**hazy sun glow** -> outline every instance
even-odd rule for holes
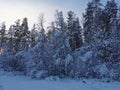
[[[25,17],[27,17],[29,22],[29,27],[31,28],[33,24],[37,22],[38,18],[37,20],[39,14],[42,13],[44,13],[45,21],[46,21],[45,24],[48,25],[50,21],[53,21],[54,19],[54,14],[56,9],[63,11],[64,15],[66,15],[66,12],[70,10],[76,11],[74,12],[78,15],[77,16],[81,17],[81,16],[84,11],[89,0],[0,0],[0,22],[1,24],[4,20],[6,23],[8,29],[11,24],[15,24],[14,23],[17,19],[21,19],[21,20]],[[103,3],[107,1],[105,0],[101,0]],[[120,2],[120,0],[115,0],[118,2]]]
[[[70,0],[65,0],[67,1],[61,0],[0,0],[0,22],[1,24],[4,20],[6,22],[7,28],[8,29],[11,24],[15,24],[13,23],[18,19],[22,20],[25,17],[27,17],[29,22],[29,27],[31,28],[33,24],[37,22],[39,14],[42,13],[44,13],[45,23],[46,26],[48,26],[50,22],[54,20],[54,16],[55,12],[56,9],[60,10],[64,12],[65,15],[67,11],[72,10],[76,12],[80,16],[82,12],[80,9],[84,10],[81,8],[77,8],[79,7],[79,3],[77,3],[79,0],[75,0],[78,1],[74,3],[71,3],[74,1]],[[84,2],[85,1],[80,2],[83,4]]]
[[[21,20],[25,17],[27,17],[29,21],[29,24],[30,28],[31,28],[33,24],[37,22],[38,15],[41,13],[44,13],[45,14],[45,18],[50,21],[50,20],[52,17],[52,13],[50,13],[50,11],[53,12],[53,7],[49,7],[49,9],[42,4],[40,5],[35,6],[34,4],[24,4],[20,3],[22,4],[15,3],[17,4],[8,3],[4,4],[6,3],[2,4],[4,3],[1,4],[0,2],[0,23],[4,21],[6,22],[7,27],[8,27],[12,24],[14,24],[14,21],[18,20],[16,19],[21,19]],[[49,17],[48,15],[49,13]]]

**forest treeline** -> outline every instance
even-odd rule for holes
[[[104,5],[98,0],[91,0],[87,5],[85,11],[82,15],[82,22],[80,22],[79,17],[72,11],[67,11],[67,18],[64,18],[62,11],[56,11],[55,20],[51,22],[51,23],[45,30],[44,23],[44,19],[42,15],[38,18],[39,23],[33,25],[33,28],[30,30],[28,26],[29,21],[25,17],[21,23],[19,19],[14,24],[10,26],[9,30],[6,30],[6,26],[5,23],[2,23],[0,29],[0,53],[1,51],[0,60],[0,66],[6,71],[14,71],[12,72],[18,71],[33,78],[42,79],[51,76],[57,76],[60,78],[64,78],[66,77],[78,79],[79,78],[94,78],[112,80],[120,80],[120,24],[120,11],[119,4],[115,0],[111,0],[107,1],[106,5]]]

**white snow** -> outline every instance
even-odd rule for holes
[[[100,65],[99,69],[100,67],[100,73],[103,75],[107,74],[108,70],[107,66],[105,64],[101,64],[103,65]]]
[[[72,60],[73,62],[73,57],[69,54],[66,56],[65,63],[66,68],[70,63]]]
[[[85,53],[85,54],[78,57],[78,60],[80,60],[84,62],[87,62],[91,57],[92,59],[93,55],[92,57],[93,53],[92,51],[89,51]]]
[[[46,80],[34,80],[28,77],[20,76],[16,75],[18,76],[14,76],[11,74],[12,75],[8,74],[10,75],[4,74],[0,74],[0,86],[4,87],[3,88],[3,90],[120,90],[120,82],[111,82],[109,83],[101,82],[98,80],[83,80],[85,81],[81,80],[64,80],[52,81],[48,81],[48,79]]]

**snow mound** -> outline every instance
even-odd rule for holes
[[[44,80],[51,81],[61,81],[61,79],[59,77],[55,76],[52,76],[48,77]]]

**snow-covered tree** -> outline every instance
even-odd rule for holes
[[[39,36],[39,32],[35,29],[37,29],[35,24],[34,24],[30,33],[30,45],[31,47],[35,46],[36,43]]]
[[[69,41],[71,49],[71,51],[73,51],[81,46],[82,46],[82,35],[81,34],[82,30],[80,26],[79,19],[80,18],[76,17],[77,16],[73,13],[75,12],[70,11],[68,12],[67,25],[67,30],[68,28],[67,32],[69,36]]]
[[[105,26],[105,30],[106,32],[110,30],[113,26],[116,26],[117,13],[118,9],[117,2],[116,4],[115,0],[109,0],[111,1],[107,1],[107,3],[103,12],[104,16],[103,14],[103,18]]]
[[[20,21],[19,18],[16,22],[15,20],[15,24],[11,26],[12,30],[14,33],[15,40],[14,41],[14,51],[13,52],[15,53],[19,51],[20,51],[20,43],[21,39],[20,41],[21,38],[20,33],[21,35],[20,31],[21,31]]]
[[[84,21],[83,26],[85,41],[86,43],[90,43],[92,41],[98,41],[96,40],[97,36],[99,36],[101,30],[103,26],[102,23],[102,8],[101,10],[102,3],[101,5],[100,0],[92,0],[92,1],[88,3],[86,11],[83,15]]]
[[[47,41],[44,27],[43,23],[44,25],[43,20],[43,16],[41,17],[40,15],[39,20],[38,27],[39,31],[39,35],[40,35],[36,45],[28,51],[31,53],[31,58],[32,58],[30,62],[28,63],[30,63],[29,68],[29,73],[31,76],[31,77],[40,79],[41,78],[47,77],[45,76],[49,74],[46,73],[48,73],[49,65],[51,65],[49,61],[51,60],[47,54],[48,53],[47,46]]]
[[[8,38],[7,48],[8,48],[7,52],[12,52],[13,53],[15,48],[14,47],[15,41],[14,43],[15,39],[14,37],[15,33],[13,27],[13,25],[11,25],[8,31],[9,39]]]
[[[30,32],[28,28],[28,21],[26,17],[25,17],[22,22],[21,27],[20,37],[21,41],[21,47],[19,47],[23,50],[28,50],[30,42]]]
[[[5,22],[3,22],[0,27],[0,40],[1,38],[0,43],[0,53],[2,53],[4,49],[5,52],[7,48],[6,47],[6,40],[5,36],[6,32],[6,27]]]
[[[55,21],[53,22],[52,23],[50,27],[49,28],[48,35],[47,33],[48,39],[48,44],[50,48],[51,54],[53,60],[53,64],[54,66],[51,74],[53,75],[57,75],[61,77],[64,77],[65,75],[69,75],[70,71],[71,71],[70,68],[71,68],[70,66],[68,71],[68,66],[66,65],[70,65],[70,63],[72,59],[67,57],[71,56],[72,57],[70,54],[71,54],[69,42],[69,36],[67,32],[67,26],[64,20],[64,18],[62,12],[57,11],[55,17]]]
[[[90,1],[87,6],[87,8],[85,14],[83,14],[84,21],[83,25],[84,33],[85,42],[89,42],[91,38],[91,37],[93,34],[93,22],[94,18],[93,13],[94,13],[93,9],[92,4]]]

